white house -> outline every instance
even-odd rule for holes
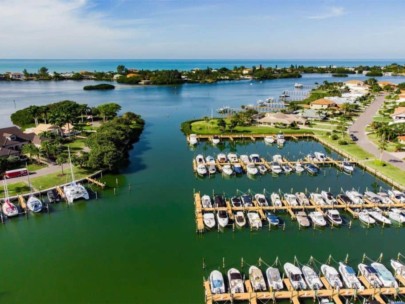
[[[397,123],[405,123],[405,107],[397,107],[394,112],[391,116],[394,122]]]

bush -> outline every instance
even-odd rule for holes
[[[111,90],[115,89],[115,86],[110,84],[99,84],[97,85],[92,85],[84,86],[83,89],[86,90]]]
[[[349,143],[345,140],[342,139],[338,141],[338,144],[341,145],[346,145]]]
[[[332,140],[337,140],[339,138],[337,134],[333,134],[331,137]]]

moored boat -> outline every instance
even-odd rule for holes
[[[401,224],[405,223],[405,212],[404,212],[400,209],[396,208],[392,208],[392,209],[388,211],[388,216],[391,220],[396,222],[400,224]]]
[[[279,133],[276,138],[277,140],[277,144],[279,145],[283,145],[285,143],[285,139],[284,134],[280,133]]]
[[[201,203],[203,208],[212,208],[212,204],[211,199],[209,195],[203,195],[201,198]]]
[[[321,191],[321,195],[324,200],[326,204],[331,205],[333,205],[337,203],[337,202],[335,198],[332,193],[325,191]]]
[[[246,167],[247,174],[252,175],[256,175],[258,174],[258,170],[254,164],[255,163],[249,163]]]
[[[287,174],[291,173],[293,170],[294,169],[287,164],[282,164],[281,167],[283,171]]]
[[[244,292],[244,288],[243,279],[241,274],[238,269],[232,268],[228,270],[227,274],[229,285],[229,291],[231,294],[238,293],[242,293]]]
[[[212,156],[209,155],[205,158],[206,164],[215,165],[215,158]]]
[[[219,227],[224,228],[228,225],[229,219],[227,214],[226,211],[221,210],[217,212],[217,219]]]
[[[214,294],[220,294],[225,293],[225,286],[224,279],[222,273],[217,270],[215,270],[210,273],[210,277],[209,277],[211,292]]]
[[[364,203],[363,196],[358,192],[354,190],[350,191],[346,191],[345,194],[349,197],[353,204],[358,205],[360,205]]]
[[[299,173],[297,174],[304,172],[302,171],[306,171],[305,170],[301,163],[300,162],[296,162],[294,169],[295,169],[296,173]]]
[[[314,226],[319,227],[324,227],[326,226],[326,222],[324,217],[322,213],[319,211],[313,211],[308,214],[308,215],[310,219],[311,219],[314,225]]]
[[[2,206],[2,210],[5,216],[6,215],[8,217],[12,217],[17,216],[19,212],[18,213],[18,208],[7,198],[5,198],[3,203]]]
[[[284,198],[289,205],[292,206],[299,206],[299,204],[295,195],[294,194],[286,193],[285,195],[284,193]]]
[[[236,174],[241,175],[239,174],[243,174],[243,170],[242,166],[238,163],[234,163],[233,165],[233,169],[235,173]]]
[[[306,206],[310,205],[309,199],[308,198],[304,192],[296,192],[295,195],[299,204],[302,206]]]
[[[370,216],[368,211],[367,210],[363,210],[358,213],[359,220],[363,223],[367,225],[372,225],[376,223],[375,219]]]
[[[405,194],[397,190],[388,190],[388,194],[392,200],[395,200],[399,202],[400,203],[405,203]]]
[[[291,263],[285,263],[284,266],[284,272],[288,278],[292,286],[295,290],[303,290],[307,289],[307,286],[303,277],[302,272],[299,268]]]
[[[398,284],[391,272],[382,264],[377,262],[373,262],[372,264],[371,262],[371,267],[372,267],[376,270],[378,278],[379,278],[381,282],[383,287],[392,288],[398,288]]]
[[[189,144],[193,146],[197,144],[198,142],[197,135],[195,134],[190,134],[189,137]]]
[[[304,212],[306,211],[298,211],[295,215],[298,223],[300,227],[308,227],[310,226],[310,222],[306,213]]]
[[[317,193],[310,193],[310,199],[317,205],[323,206],[327,204],[326,203],[323,198],[321,194]]]
[[[269,288],[273,290],[282,290],[283,288],[283,282],[281,277],[280,272],[278,268],[270,267],[268,267],[266,271],[266,275]]]
[[[228,153],[227,157],[229,161],[229,162],[233,163],[238,162],[238,157],[236,153]]]
[[[208,228],[214,228],[216,223],[214,214],[212,212],[208,212],[203,214],[203,219],[204,225]]]
[[[243,202],[244,207],[252,207],[253,205],[253,203],[252,196],[248,194],[245,194],[241,196],[242,204]]]
[[[377,271],[372,267],[362,263],[361,262],[358,266],[358,268],[360,272],[363,276],[369,283],[372,287],[377,288],[378,288],[382,287],[382,283],[378,277]]]
[[[32,195],[30,195],[28,199],[26,204],[28,209],[32,212],[37,213],[42,211],[43,205],[41,201],[36,196]]]
[[[337,209],[329,209],[325,211],[326,217],[331,224],[335,226],[339,226],[342,225],[343,222],[339,212]]]
[[[250,266],[249,271],[249,278],[252,285],[254,291],[265,291],[266,289],[266,284],[263,275],[262,271],[257,267],[255,266]]]
[[[339,289],[343,287],[343,284],[339,276],[339,274],[335,268],[331,266],[324,264],[321,267],[321,271],[324,276],[333,289]]]
[[[224,163],[228,162],[227,156],[223,153],[219,153],[217,156],[217,161],[220,163]]]
[[[343,161],[342,163],[342,167],[343,171],[349,174],[353,173],[354,171],[354,167],[351,163],[347,161]]]
[[[246,224],[246,220],[243,212],[241,211],[237,211],[234,218],[235,218],[235,222],[236,226],[240,227],[240,228],[245,226]]]
[[[391,259],[390,262],[392,268],[393,268],[396,275],[402,276],[403,279],[405,279],[405,265],[398,261],[393,259]]]
[[[267,144],[272,144],[276,141],[275,140],[273,136],[265,136],[264,138],[264,142]]]
[[[375,219],[378,222],[385,225],[391,225],[392,222],[388,218],[383,215],[380,209],[376,208],[375,208],[368,211],[369,215]]]
[[[198,175],[203,176],[205,176],[208,172],[206,166],[202,164],[198,164],[197,167],[197,171]]]
[[[341,275],[344,283],[346,287],[350,289],[363,290],[364,288],[360,282],[356,275],[356,273],[353,268],[341,262],[339,262],[339,268],[338,268]]]
[[[258,170],[261,175],[262,173],[262,175],[267,173],[267,169],[263,164],[259,164],[258,166],[257,164],[257,170]]]
[[[282,206],[282,204],[279,194],[278,194],[274,192],[273,192],[270,197],[272,205],[278,207]]]
[[[222,168],[222,173],[227,176],[231,176],[234,172],[231,166],[232,165],[224,165]]]
[[[309,174],[314,175],[318,174],[319,170],[317,167],[312,164],[305,164],[304,166],[305,170],[307,170]]]
[[[255,199],[257,202],[259,206],[264,207],[269,206],[268,202],[265,196],[266,195],[260,194],[259,193],[254,195]]]
[[[314,154],[316,159],[316,161],[323,162],[327,161],[326,160],[326,157],[324,153],[319,152],[315,152]]]
[[[271,169],[272,173],[279,174],[283,171],[280,165],[276,162],[272,162],[271,165]]]
[[[250,229],[255,229],[257,230],[261,228],[262,226],[262,222],[260,218],[260,217],[257,212],[251,211],[247,213],[247,215],[250,227],[252,228]]]
[[[238,207],[242,207],[242,202],[240,198],[236,196],[235,196],[231,198],[231,202],[232,206],[238,208]]]
[[[322,288],[323,286],[323,284],[320,279],[317,273],[310,267],[306,265],[305,264],[302,268],[302,271],[305,281],[310,289],[314,290],[318,290]]]
[[[274,214],[268,211],[267,213],[266,211],[266,217],[268,221],[269,225],[276,226],[278,226],[280,223],[280,219]]]
[[[202,154],[198,154],[195,159],[196,159],[196,163],[199,165],[200,164],[205,165],[205,163],[206,165],[205,160]]]
[[[253,163],[257,163],[261,162],[259,154],[251,154],[249,157],[250,161]]]
[[[216,145],[220,143],[220,138],[216,135],[214,135],[211,140],[213,145]]]
[[[245,164],[246,164],[250,163],[249,156],[247,155],[240,155],[240,160]]]

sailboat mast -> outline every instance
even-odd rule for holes
[[[71,173],[72,183],[76,182],[75,181],[73,169],[71,158],[70,149],[69,145],[68,147],[68,151],[70,166]]]
[[[4,176],[3,183],[4,191],[5,200],[6,202],[6,198],[7,200],[9,196],[8,189],[5,177]]]

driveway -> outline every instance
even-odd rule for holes
[[[377,146],[373,142],[369,140],[366,134],[366,128],[373,120],[373,118],[381,107],[384,102],[385,94],[377,97],[354,122],[349,128],[350,132],[355,134],[358,138],[357,144],[366,151],[374,155],[378,160],[380,157],[380,152]],[[390,152],[384,151],[382,155],[382,160],[395,166],[405,171],[405,162]]]
[[[46,167],[33,172],[31,172],[30,177],[31,179],[34,178],[47,175],[58,172],[61,172],[61,166],[57,165],[50,165]],[[6,180],[8,184],[11,184],[19,182],[24,182],[28,184],[28,180],[27,176],[21,176],[23,177],[19,177]],[[65,173],[70,173],[69,168],[70,164],[67,163],[63,165],[63,166]]]

